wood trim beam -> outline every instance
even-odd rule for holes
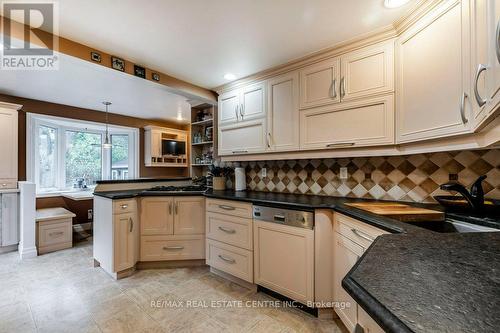
[[[27,26],[3,16],[0,16],[1,23],[3,28],[1,33],[6,34],[5,24],[10,24],[10,30],[9,37],[24,41],[26,28],[31,30],[39,40],[29,41],[37,45],[45,47],[49,45],[52,50],[70,56],[78,58],[85,61],[111,69],[111,54],[95,49],[91,47],[44,31],[39,29],[31,29]],[[193,84],[176,78],[167,74],[150,68],[146,68],[146,80],[166,86],[172,92],[186,97],[190,99],[196,99],[213,104],[217,101],[217,97],[216,93],[208,89]],[[123,58],[123,57],[116,55],[125,61],[125,73],[134,75],[134,63]],[[92,61],[90,56],[92,52],[98,52],[101,56],[101,63]],[[156,81],[152,79],[152,72],[160,74],[160,81]],[[55,43],[49,42],[55,37]]]

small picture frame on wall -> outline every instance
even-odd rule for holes
[[[111,56],[111,61],[112,67],[113,69],[118,70],[124,72],[125,70],[125,62],[123,59],[113,56]]]
[[[136,65],[134,65],[134,75],[141,78],[146,78],[146,69],[144,67]]]
[[[96,52],[91,52],[91,60],[95,62],[101,63],[101,57],[100,53]]]
[[[160,80],[160,75],[157,73],[153,72],[152,75],[152,80],[159,82]]]

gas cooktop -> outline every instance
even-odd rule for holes
[[[206,191],[206,186],[198,185],[189,185],[185,186],[156,186],[143,192],[147,193],[198,193],[202,193]]]

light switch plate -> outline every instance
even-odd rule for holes
[[[340,170],[340,174],[339,178],[342,179],[346,179],[348,178],[348,174],[347,167],[341,167]]]
[[[266,168],[262,168],[261,173],[261,178],[263,178],[267,177],[267,170]]]

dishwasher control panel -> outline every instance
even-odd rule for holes
[[[261,206],[253,206],[253,218],[257,220],[291,226],[309,229],[314,229],[314,214],[311,212],[271,207]]]

